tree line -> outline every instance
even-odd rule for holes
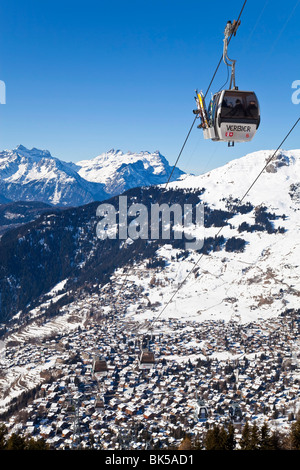
[[[247,421],[242,430],[241,436],[237,443],[234,426],[230,423],[227,427],[215,425],[204,434],[201,438],[197,437],[185,436],[177,450],[206,450],[231,451],[239,449],[243,451],[257,450],[300,450],[300,416],[292,425],[289,433],[285,434],[275,430],[271,430],[266,422],[260,427],[255,423],[252,425]],[[0,424],[0,450],[50,450],[50,447],[43,438],[35,439],[29,436],[23,436],[18,433],[13,433],[8,436],[8,432],[5,424]]]
[[[300,417],[298,417],[288,433],[283,433],[277,430],[271,430],[266,422],[260,427],[254,422],[253,426],[247,421],[242,430],[240,439],[237,442],[234,425],[229,424],[228,427],[215,425],[204,434],[201,438],[197,437],[185,436],[178,449],[179,450],[227,450],[231,451],[239,449],[244,451],[255,450],[300,450]]]
[[[13,433],[8,437],[8,432],[6,427],[3,423],[0,426],[0,450],[13,450],[17,451],[24,450],[50,450],[49,446],[43,438],[35,439],[31,437],[27,436],[23,436],[18,433]]]

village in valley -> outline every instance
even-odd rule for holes
[[[46,306],[37,309],[35,318],[28,324],[7,334],[1,360],[1,421],[7,428],[9,433],[18,433],[44,439],[52,449],[176,449],[187,434],[198,440],[213,424],[234,425],[237,442],[246,421],[262,425],[267,422],[271,428],[287,433],[299,412],[299,389],[300,371],[298,359],[299,315],[293,308],[274,318],[243,324],[236,321],[213,320],[200,322],[175,318],[159,318],[152,330],[149,321],[139,322],[126,316],[127,306],[133,301],[138,303],[142,295],[141,289],[133,284],[119,300],[109,283],[97,294],[84,295],[61,308],[60,315],[45,321]],[[155,361],[147,369],[140,367],[141,352],[148,349],[154,354]]]

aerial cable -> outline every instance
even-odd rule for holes
[[[248,38],[244,47],[244,53],[246,49],[246,48],[250,41],[261,20],[261,19],[266,8],[268,3],[271,0],[266,0],[266,1],[258,18],[248,37]]]
[[[184,148],[187,142],[195,123],[198,116],[197,115],[194,119],[190,129],[189,130],[185,140],[177,158],[167,182],[166,185],[167,186],[174,171],[180,158]],[[205,99],[211,86],[214,80],[218,70],[223,60],[223,53],[216,68],[208,87],[204,96]],[[237,20],[235,24],[239,26],[241,16],[246,5],[247,1],[248,0],[245,0],[242,7]],[[227,40],[227,46],[228,46],[232,38],[232,36],[236,34],[236,32],[237,28],[233,28],[233,29],[229,36]]]
[[[283,26],[273,44],[272,49],[271,47],[271,52],[274,50],[275,46],[280,39],[289,22],[292,18],[294,14],[296,9],[298,6],[300,2],[300,0],[297,0],[289,16]]]
[[[278,151],[282,146],[292,132],[299,122],[300,120],[300,116],[288,133],[277,148],[275,152],[272,155],[267,161],[265,165],[255,179],[251,185],[245,193],[243,197],[241,198],[240,203],[242,202],[249,192],[261,175],[265,170],[269,164],[273,159]]]
[[[299,117],[284,138],[280,144],[271,156],[267,161],[265,165],[251,184],[239,202],[241,203],[255,184],[259,178],[276,155],[278,151],[282,146],[297,125],[300,121],[300,117]],[[193,268],[191,269],[183,280],[179,285],[175,292],[172,295],[161,311],[152,322],[151,327],[152,330],[153,325],[159,318],[163,313],[175,297],[188,278],[194,271],[196,267],[204,256],[204,253],[202,253],[194,264]],[[214,237],[218,237],[222,230],[223,230],[224,226],[222,226]]]
[[[171,172],[165,185],[165,191],[169,183],[173,174],[184,149],[189,138],[196,121],[199,115],[196,115],[188,132],[176,160]],[[223,59],[223,53],[216,68],[213,75],[205,94],[204,98],[206,97],[213,82]],[[240,19],[247,2],[247,0],[245,0],[242,7],[240,12],[238,18],[235,23],[238,26],[240,22]],[[128,270],[125,277],[117,296],[117,301],[126,283],[128,275]],[[237,28],[233,28],[227,40],[227,45],[229,45],[233,35],[235,36]]]
[[[204,95],[204,97],[205,99],[211,86],[213,82],[219,68],[223,60],[223,53],[216,68],[213,76],[210,82],[206,92]],[[248,0],[245,0],[239,15],[237,21],[236,19],[236,24],[239,24],[241,16],[246,5],[247,1]],[[233,35],[235,35],[236,31],[235,29],[231,34],[228,39],[227,45],[229,45]]]
[[[175,169],[183,151],[186,144],[188,140],[195,123],[198,116],[195,116],[195,117],[191,126],[186,137],[181,149],[174,165],[168,179],[166,183],[165,188],[166,189],[168,184],[170,181],[172,175]]]
[[[227,77],[226,81],[219,89],[217,93],[219,93],[226,85],[229,79],[229,65],[227,64],[226,63],[227,67]]]

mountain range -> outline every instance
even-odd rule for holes
[[[84,160],[78,163],[66,162],[52,156],[48,150],[41,150],[34,148],[30,150],[20,144],[16,149],[0,151],[0,203],[6,203],[14,201],[36,201],[61,207],[78,206],[94,201],[101,201],[134,187],[165,183],[171,174],[172,168],[166,159],[157,151],[153,153],[148,152],[134,153],[129,152],[125,154],[119,150],[112,150],[89,160]],[[183,175],[183,171],[175,168],[170,180],[175,180]]]
[[[34,221],[11,230],[0,239],[0,278],[1,322],[30,320],[34,308],[49,299],[49,294],[58,284],[60,296],[56,307],[54,300],[48,305],[49,315],[58,315],[62,303],[66,304],[85,292],[101,295],[101,286],[110,283],[118,295],[124,274],[128,272],[128,282],[141,288],[147,301],[140,309],[140,303],[127,303],[127,313],[136,319],[149,320],[162,308],[180,285],[180,290],[163,315],[197,320],[238,318],[245,322],[279,315],[287,309],[295,309],[299,307],[300,245],[299,239],[300,211],[300,150],[279,151],[244,199],[244,194],[274,152],[270,150],[249,154],[201,176],[187,176],[169,184],[167,189],[160,185],[127,189],[128,206],[137,201],[147,206],[159,202],[197,205],[200,201],[204,206],[204,245],[199,251],[186,250],[184,239],[131,240],[99,239],[96,234],[98,202],[62,210],[53,207]],[[118,210],[118,195],[108,199]],[[190,272],[189,280],[181,285]],[[126,295],[126,284],[122,296]]]

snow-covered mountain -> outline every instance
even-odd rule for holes
[[[142,287],[146,301],[127,303],[127,312],[137,320],[153,319],[172,296],[189,272],[193,273],[168,305],[161,318],[176,317],[201,321],[208,319],[220,319],[229,320],[236,317],[245,322],[280,315],[286,308],[299,308],[300,286],[300,242],[299,238],[300,218],[300,150],[280,151],[251,189],[240,205],[239,202],[274,151],[262,151],[247,155],[201,176],[190,176],[170,184],[167,191],[161,191],[160,186],[133,189],[128,197],[128,202],[139,202],[145,205],[160,202],[182,203],[183,196],[205,204],[204,247],[199,251],[187,251],[183,240],[140,240],[127,244],[117,240],[100,241],[96,235],[98,203],[44,215],[38,220],[21,228],[13,234],[5,234],[0,243],[0,260],[3,275],[0,279],[0,287],[2,307],[10,316],[17,307],[15,297],[19,303],[19,309],[49,291],[55,284],[68,279],[71,285],[76,277],[76,288],[84,283],[99,285],[104,282],[111,282],[118,292],[123,271],[129,262],[128,286],[134,285]],[[21,273],[14,257],[15,251],[23,261]],[[155,281],[148,275],[152,265]],[[33,284],[35,288],[35,299],[31,299]],[[111,202],[118,204],[117,195]],[[122,294],[126,295],[126,285]]]
[[[274,151],[255,152],[201,176],[190,176],[170,184],[167,192],[156,186],[128,191],[128,201],[146,204],[161,202],[183,203],[185,195],[193,205],[200,201],[205,204],[204,245],[200,251],[188,251],[180,240],[127,240],[97,239],[96,232],[98,202],[62,210],[53,209],[32,222],[3,235],[0,241],[0,324],[6,332],[7,364],[0,379],[0,406],[4,411],[15,397],[38,386],[47,374],[51,381],[63,370],[62,381],[66,376],[67,364],[79,366],[77,351],[84,353],[84,361],[96,351],[110,360],[111,370],[120,370],[120,357],[126,361],[122,370],[134,370],[137,359],[135,341],[151,331],[154,337],[152,345],[161,372],[166,363],[167,377],[175,388],[176,397],[182,395],[182,376],[189,390],[193,380],[197,394],[202,384],[214,420],[224,416],[220,409],[233,394],[230,387],[218,389],[215,383],[232,383],[232,371],[240,366],[239,401],[249,419],[266,421],[266,399],[270,411],[275,404],[288,410],[281,422],[288,425],[290,412],[298,412],[299,368],[296,364],[300,355],[299,335],[300,263],[300,150],[281,150],[257,180],[245,198],[241,200]],[[179,388],[168,369],[175,363],[181,366]],[[154,383],[153,388],[151,408],[157,406],[156,398],[161,392]],[[138,381],[132,388],[134,394],[140,399],[140,385]],[[189,366],[189,362],[198,364],[194,373]],[[278,430],[278,419],[270,420]],[[119,197],[115,196],[111,202],[117,205]],[[69,360],[68,352],[77,354]],[[189,408],[192,401],[184,399]],[[288,402],[280,401],[288,395]],[[249,407],[249,395],[253,408]]]
[[[175,253],[171,246],[160,248],[159,255],[167,261],[166,267],[161,273],[156,274],[157,288],[149,288],[149,300],[153,303],[163,298],[165,304],[171,298],[175,290],[196,265],[196,270],[181,287],[178,293],[165,310],[163,317],[170,317],[192,319],[196,321],[237,319],[245,323],[278,316],[288,309],[299,309],[300,284],[300,150],[280,151],[252,187],[252,183],[275,151],[271,150],[252,153],[200,176],[188,176],[180,181],[169,185],[170,189],[179,188],[191,191],[197,188],[206,188],[200,200],[208,207],[219,211],[232,211],[232,215],[224,216],[226,220],[222,228],[222,223],[205,224],[204,234],[206,241],[213,240],[217,235],[227,241],[231,239],[244,240],[243,250],[227,250],[224,241],[214,245],[218,248],[211,250],[203,256],[194,253],[179,263],[174,261]],[[136,316],[136,309],[132,305],[131,310],[135,318],[145,319],[156,317],[150,310]],[[140,282],[137,275],[128,277],[128,282]],[[239,202],[250,187],[251,187],[240,206]],[[163,279],[169,280],[162,288]]]
[[[90,160],[85,160],[77,164],[66,162],[52,156],[48,150],[41,150],[34,148],[30,150],[20,144],[16,149],[0,151],[0,201],[6,202],[11,201],[37,201],[62,206],[79,206],[90,202],[103,200],[133,187],[146,186],[166,182],[172,170],[167,161],[159,152],[152,153],[144,152],[137,154],[124,154],[119,151],[112,151]],[[184,173],[176,168],[172,177],[172,181]]]
[[[103,185],[87,182],[71,167],[71,165],[52,156],[49,151],[34,148],[30,150],[20,144],[16,149],[4,151],[0,152],[0,194],[12,201],[38,201],[55,205],[81,205],[92,201],[97,198],[102,199],[106,197],[106,193],[103,190]]]
[[[185,175],[181,180],[169,184],[169,188],[205,188],[204,201],[211,205],[225,208],[226,202],[229,198],[234,199],[241,200],[258,175],[265,166],[267,162],[274,154],[275,150],[264,150],[248,154],[240,158],[231,161],[225,165],[199,176]],[[243,202],[251,201],[253,205],[266,204],[269,210],[288,211],[295,211],[297,207],[300,209],[300,149],[286,151],[282,150],[278,151],[266,169],[260,176],[251,189]]]
[[[161,155],[159,151],[153,153],[147,152],[134,153],[130,152],[124,153],[120,150],[112,150],[102,154],[91,160],[84,160],[77,163],[78,174],[88,181],[104,184],[106,192],[112,196],[123,192],[134,187],[148,186],[158,184],[165,183],[171,174],[173,167],[171,167],[165,157]],[[176,167],[171,177],[171,181],[177,180],[185,173]]]

